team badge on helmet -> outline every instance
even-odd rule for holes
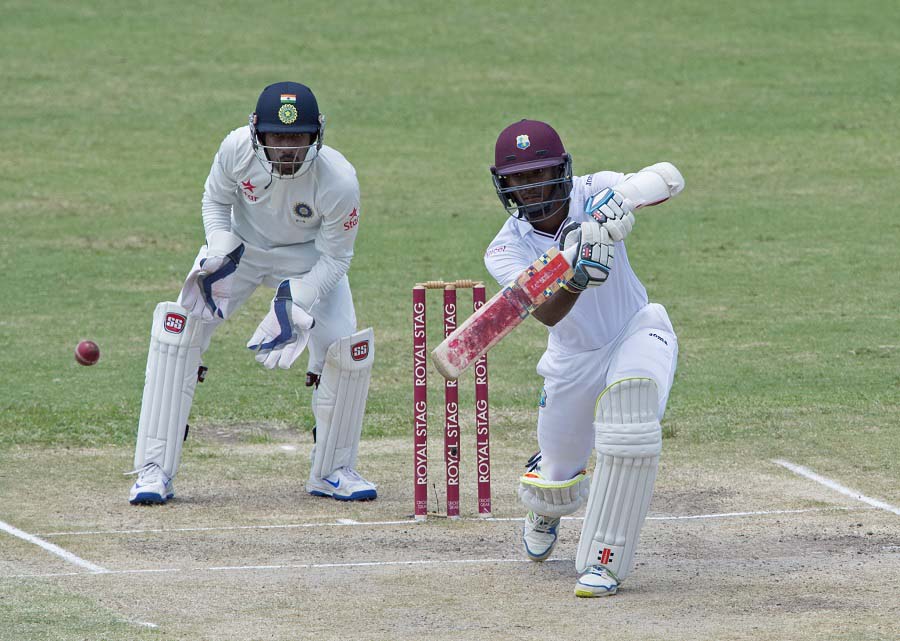
[[[495,163],[491,168],[492,179],[498,196],[509,215],[533,224],[548,219],[567,209],[573,182],[571,157],[567,154],[558,133],[547,123],[531,120],[522,120],[506,127],[498,137],[495,147]],[[508,179],[511,175],[528,173],[552,168],[528,184],[510,184]],[[540,192],[540,201],[535,201],[533,195]],[[531,196],[526,197],[526,192],[531,192]]]
[[[297,107],[293,104],[288,103],[281,106],[278,111],[278,119],[284,124],[288,125],[292,124],[297,120],[298,114]]]
[[[249,117],[252,143],[255,157],[272,178],[295,178],[304,174],[312,165],[323,145],[325,123],[314,94],[307,86],[294,82],[279,82],[266,87],[258,97],[256,109]],[[311,138],[310,145],[280,148],[266,144],[265,137],[269,134],[309,134]]]

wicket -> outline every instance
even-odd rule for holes
[[[473,312],[485,304],[485,288],[483,282],[470,280],[427,281],[413,286],[413,358],[414,422],[414,479],[415,521],[426,520],[428,513],[428,464],[427,441],[428,408],[427,397],[427,357],[428,353],[426,329],[427,289],[444,289],[443,303],[444,338],[456,328],[457,288],[472,288]],[[483,356],[475,362],[475,414],[478,514],[482,517],[491,517],[490,456],[487,356]],[[460,449],[459,409],[457,380],[445,379],[444,453],[446,473],[446,516],[451,519],[460,519],[459,481]]]

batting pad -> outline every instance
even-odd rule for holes
[[[138,470],[148,463],[157,463],[169,478],[173,478],[179,466],[182,446],[201,361],[204,325],[198,318],[189,316],[185,308],[173,302],[160,302],[154,312],[134,462],[134,469]]]
[[[594,426],[597,463],[576,556],[576,570],[583,573],[592,565],[605,565],[620,579],[627,577],[631,570],[640,532],[648,510],[656,477],[662,442],[661,428],[658,419],[658,391],[654,381],[647,378],[631,378],[615,382],[603,391],[597,401]]]
[[[329,345],[324,368],[314,401],[314,411],[316,419],[316,443],[311,475],[317,478],[327,477],[335,470],[342,467],[353,467],[356,462],[374,355],[374,333],[371,327],[340,339]]]

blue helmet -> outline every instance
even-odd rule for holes
[[[325,118],[319,111],[317,101],[312,91],[305,85],[293,82],[279,82],[266,87],[259,96],[255,111],[249,116],[252,144],[258,160],[265,166],[271,175],[278,177],[293,177],[304,173],[315,158],[323,143],[324,138]],[[309,147],[281,148],[266,146],[264,135],[268,133],[291,134],[310,134],[312,143]],[[293,161],[288,162],[274,160],[289,149],[295,149]]]

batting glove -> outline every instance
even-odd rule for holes
[[[588,221],[580,224],[574,223],[563,229],[562,236],[562,248],[565,256],[573,266],[574,276],[564,284],[569,291],[581,292],[587,288],[601,285],[607,280],[612,267],[614,255],[614,244],[607,229],[594,221]]]
[[[609,231],[610,238],[616,242],[624,240],[632,230],[635,220],[633,212],[635,208],[634,203],[611,189],[607,188],[587,200],[585,204],[585,212]]]

